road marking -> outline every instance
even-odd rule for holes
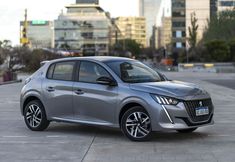
[[[2,136],[2,138],[27,138],[29,136]]]
[[[214,137],[227,137],[232,136],[230,135],[223,134],[225,135],[221,134],[215,135],[217,134],[213,135],[209,135],[207,136]]]
[[[48,138],[67,138],[67,136],[54,135],[50,135],[52,136],[45,136]]]

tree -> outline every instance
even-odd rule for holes
[[[235,10],[231,11],[228,10],[228,11],[219,12],[218,16],[213,16],[210,20],[210,22],[208,19],[208,24],[202,41],[205,43],[209,41],[217,39],[217,40],[221,40],[228,41],[234,38],[235,36]]]
[[[234,39],[230,41],[229,44],[230,54],[228,59],[235,62],[235,39]]]
[[[128,52],[127,51],[131,52],[132,56],[134,56],[138,57],[140,55],[141,51],[141,45],[134,40],[130,39],[123,39],[125,40],[120,40],[118,46],[120,51],[120,49],[123,49],[124,52]]]
[[[9,70],[11,70],[10,63],[11,65],[12,57],[12,52],[11,54],[12,48],[11,41],[9,40],[2,40],[4,41],[0,41],[0,62],[1,64],[5,62],[4,61],[7,59],[8,60]]]
[[[230,53],[230,49],[228,45],[225,41],[221,40],[212,40],[205,44],[206,48],[207,48],[207,52],[208,52],[206,56],[204,56],[206,59],[206,61],[211,62],[223,62],[230,61],[229,58]]]
[[[198,21],[197,17],[196,19],[196,14],[195,12],[191,14],[191,25],[192,26],[188,27],[189,35],[189,40],[188,38],[190,46],[190,47],[192,50],[195,49],[197,42],[197,38],[198,32],[197,34],[198,28],[199,27],[197,23]]]

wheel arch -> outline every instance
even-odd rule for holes
[[[41,100],[38,96],[32,95],[28,96],[27,96],[24,101],[22,105],[22,112],[21,113],[23,114],[27,104],[32,101],[35,100],[36,100],[40,101],[43,106],[44,106]]]
[[[120,110],[118,117],[118,121],[119,127],[121,122],[122,117],[126,111],[127,111],[133,107],[138,106],[142,107],[147,113],[149,113],[147,109],[147,105],[143,102],[133,101],[132,102],[128,102],[124,104],[123,105],[121,109]]]

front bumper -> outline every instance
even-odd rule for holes
[[[208,125],[213,125],[214,123],[213,117],[214,109],[212,103],[211,104],[210,111],[208,115],[199,117],[193,116],[193,114],[192,109],[198,105],[192,105],[191,109],[190,110],[192,111],[189,111],[189,107],[183,101],[181,102],[175,106],[171,105],[161,105],[162,108],[159,113],[157,119],[158,119],[158,123],[153,124],[153,131],[166,130],[176,130],[193,128],[200,127]]]

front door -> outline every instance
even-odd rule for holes
[[[117,86],[112,86],[97,84],[96,81],[99,78],[103,76],[111,77],[109,73],[100,65],[94,62],[85,61],[81,61],[80,64],[78,82],[75,82],[73,87],[74,95],[74,106],[75,117],[79,120],[84,120],[92,123],[93,122],[96,124],[109,124],[114,122],[114,115],[116,110],[117,102]]]

